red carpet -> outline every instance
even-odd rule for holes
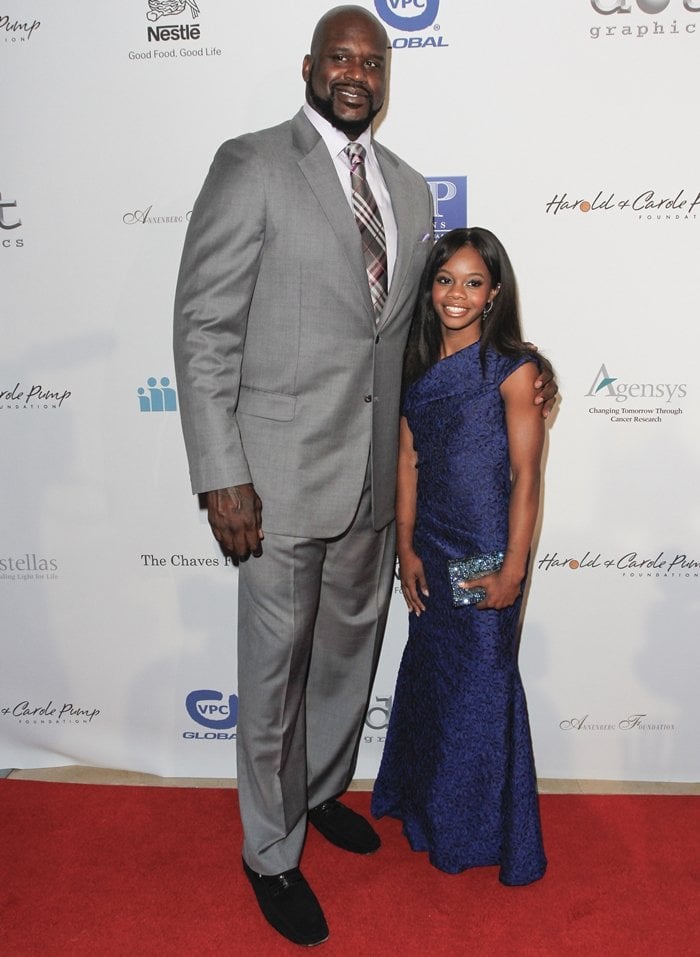
[[[302,866],[323,905],[331,930],[330,940],[315,952],[321,957],[395,957],[399,955],[509,955],[596,955],[634,957],[700,954],[700,826],[698,797],[548,795],[541,798],[549,870],[543,881],[525,888],[505,888],[498,883],[496,868],[479,869],[452,877],[431,869],[424,855],[410,852],[395,821],[378,822],[384,846],[376,855],[362,859],[335,849],[311,830]],[[291,955],[303,952],[271,931],[257,911],[240,867],[240,834],[235,791],[74,785],[0,780],[0,954],[15,957],[45,954],[95,957],[209,955]],[[369,795],[357,792],[346,797],[352,806],[367,813]]]

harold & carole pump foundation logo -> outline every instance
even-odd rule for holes
[[[535,565],[538,572],[550,575],[566,574],[574,572],[587,578],[591,575],[600,576],[612,575],[632,580],[649,580],[687,582],[697,583],[700,579],[700,555],[672,550],[652,550],[645,552],[633,549],[604,552],[596,549],[571,552],[547,549],[542,557],[537,558]]]
[[[700,190],[683,188],[666,191],[647,188],[623,193],[602,189],[576,192],[556,189],[544,205],[544,211],[548,217],[564,219],[572,215],[585,214],[599,217],[630,216],[643,223],[700,221]]]

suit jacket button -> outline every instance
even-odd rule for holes
[[[372,402],[372,395],[370,394],[368,394],[364,396],[364,399],[365,403],[369,403]]]

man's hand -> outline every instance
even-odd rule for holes
[[[262,540],[264,536],[262,529],[262,503],[252,484],[250,483],[207,492],[208,518],[214,536],[223,548],[239,560],[244,560],[251,555],[258,556],[262,553]]]
[[[533,387],[537,390],[534,401],[536,405],[542,405],[542,417],[547,418],[554,407],[557,395],[559,390],[551,363],[543,356],[537,353],[537,361],[540,373]],[[537,347],[527,342],[527,346],[534,351],[537,352]]]

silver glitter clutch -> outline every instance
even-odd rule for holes
[[[448,561],[448,572],[452,591],[453,603],[456,607],[476,604],[484,600],[486,596],[485,588],[478,586],[467,589],[460,586],[462,582],[475,580],[498,570],[502,567],[504,556],[504,551],[493,551],[491,552]]]

